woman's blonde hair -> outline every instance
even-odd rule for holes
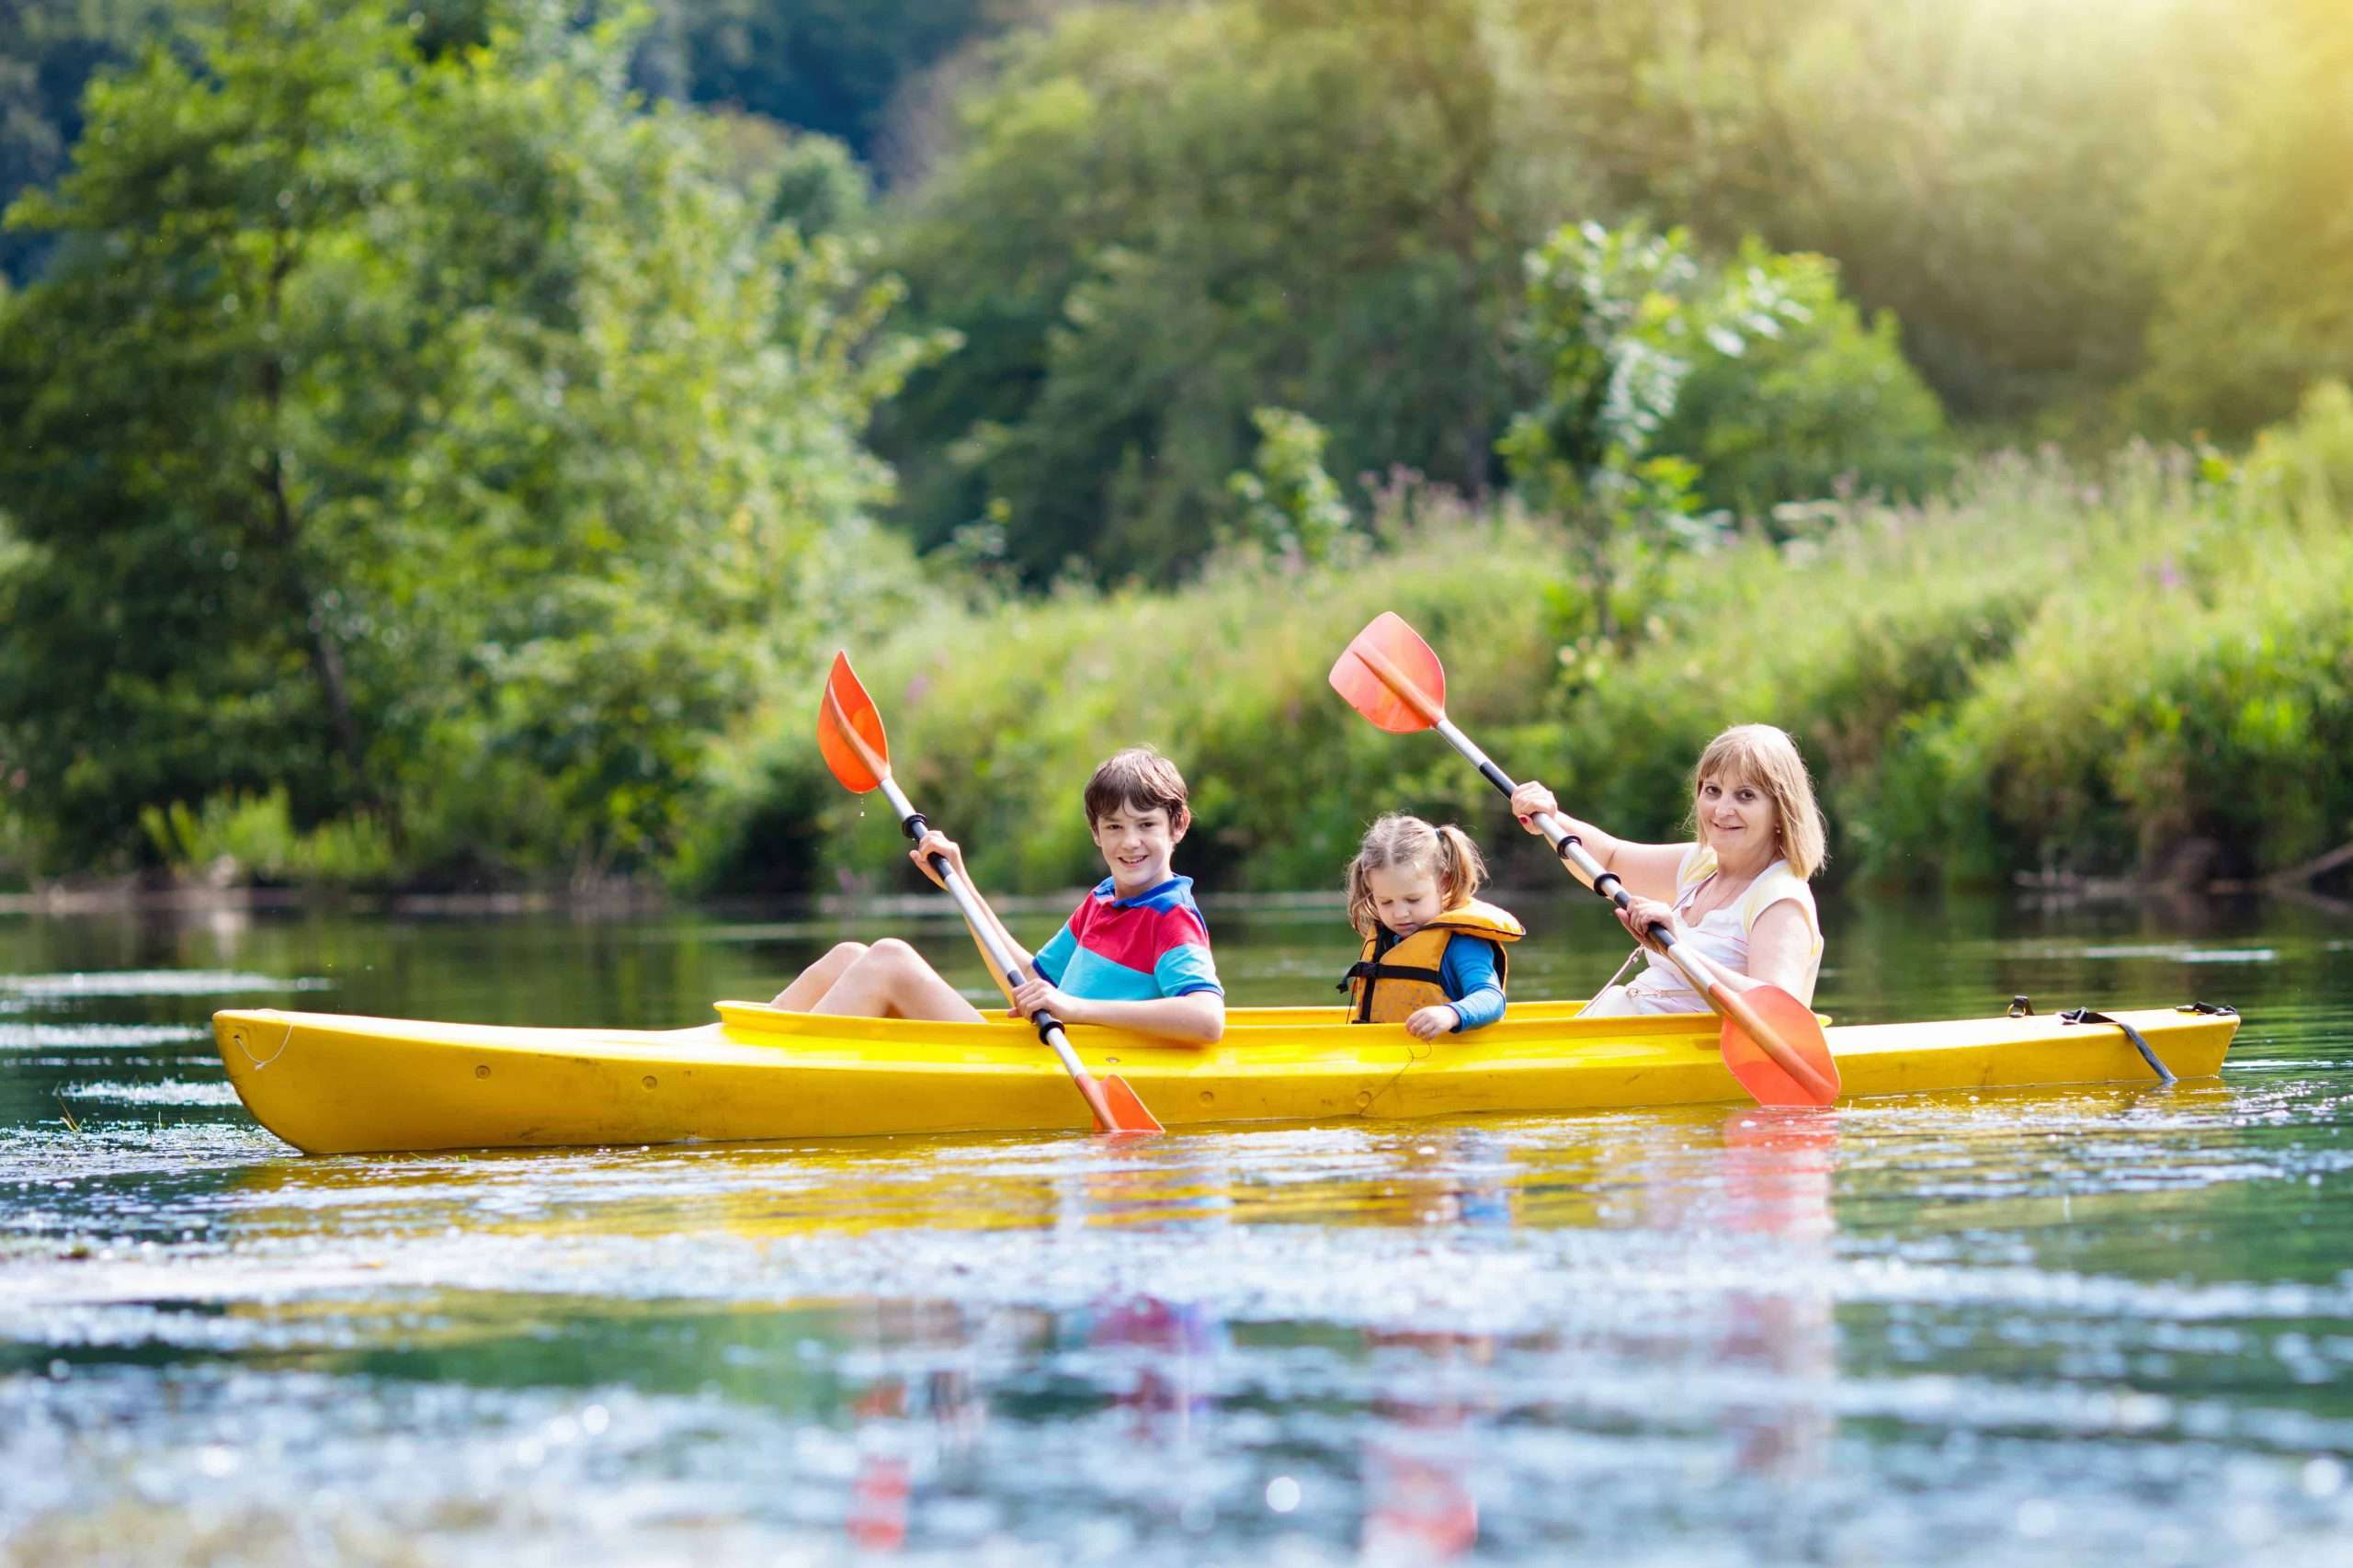
[[[1371,936],[1379,924],[1368,875],[1374,870],[1408,867],[1430,869],[1438,885],[1441,910],[1451,910],[1469,901],[1486,879],[1486,869],[1476,845],[1454,824],[1437,827],[1423,819],[1404,813],[1387,813],[1371,824],[1347,869],[1346,882],[1349,920],[1361,936]]]
[[[1754,783],[1771,798],[1776,809],[1779,855],[1800,880],[1811,880],[1826,858],[1826,827],[1805,766],[1791,738],[1779,728],[1764,724],[1744,724],[1724,730],[1707,745],[1692,773],[1690,790],[1694,803],[1691,822],[1697,839],[1706,844],[1706,829],[1697,805],[1698,790],[1707,779]]]

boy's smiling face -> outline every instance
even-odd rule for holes
[[[1092,834],[1111,877],[1116,897],[1131,899],[1169,879],[1174,846],[1184,835],[1185,824],[1173,823],[1167,810],[1122,802],[1094,820]]]

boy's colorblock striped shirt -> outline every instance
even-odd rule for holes
[[[1098,884],[1036,957],[1036,969],[1044,979],[1073,994],[1093,1000],[1151,1000],[1203,991],[1224,994],[1211,959],[1206,925],[1191,895],[1192,879],[1176,876],[1134,897],[1118,898],[1110,878]]]

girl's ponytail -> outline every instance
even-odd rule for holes
[[[1487,871],[1478,847],[1461,827],[1449,823],[1434,830],[1438,847],[1438,868],[1442,908],[1452,909],[1469,901],[1487,879]]]

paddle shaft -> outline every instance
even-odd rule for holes
[[[991,960],[1013,988],[1024,983],[1026,977],[1016,956],[1005,949],[979,896],[952,869],[944,857],[934,853],[928,859]],[[1041,1008],[1029,1017],[1042,1041],[1052,1049],[1106,1125],[1117,1125],[1105,1106],[1098,1104],[1100,1090],[1070,1047],[1059,1019]],[[902,827],[909,838],[919,842],[928,829],[927,820],[916,811],[891,776],[881,778],[881,789],[900,817]]]
[[[1836,1092],[1723,979],[1710,960],[1677,941],[1667,924],[1653,921],[1647,931],[1698,992],[1732,1017],[1784,1072],[1825,1105]],[[1564,822],[1550,813],[1537,813],[1531,820],[1562,859],[1589,881],[1595,892],[1623,911],[1632,899],[1619,878],[1594,860]],[[1434,728],[1507,798],[1516,793],[1518,786],[1441,712],[1430,712]]]
[[[1442,709],[1403,670],[1383,653],[1358,641],[1349,652],[1472,765],[1506,799],[1516,794],[1518,785],[1447,717]],[[1538,813],[1532,820],[1558,855],[1584,876],[1597,892],[1622,909],[1631,900],[1620,880],[1593,861],[1566,824],[1549,813]],[[1701,994],[1709,994],[1716,981],[1711,968],[1700,955],[1678,952],[1670,928],[1655,922],[1649,930]]]

